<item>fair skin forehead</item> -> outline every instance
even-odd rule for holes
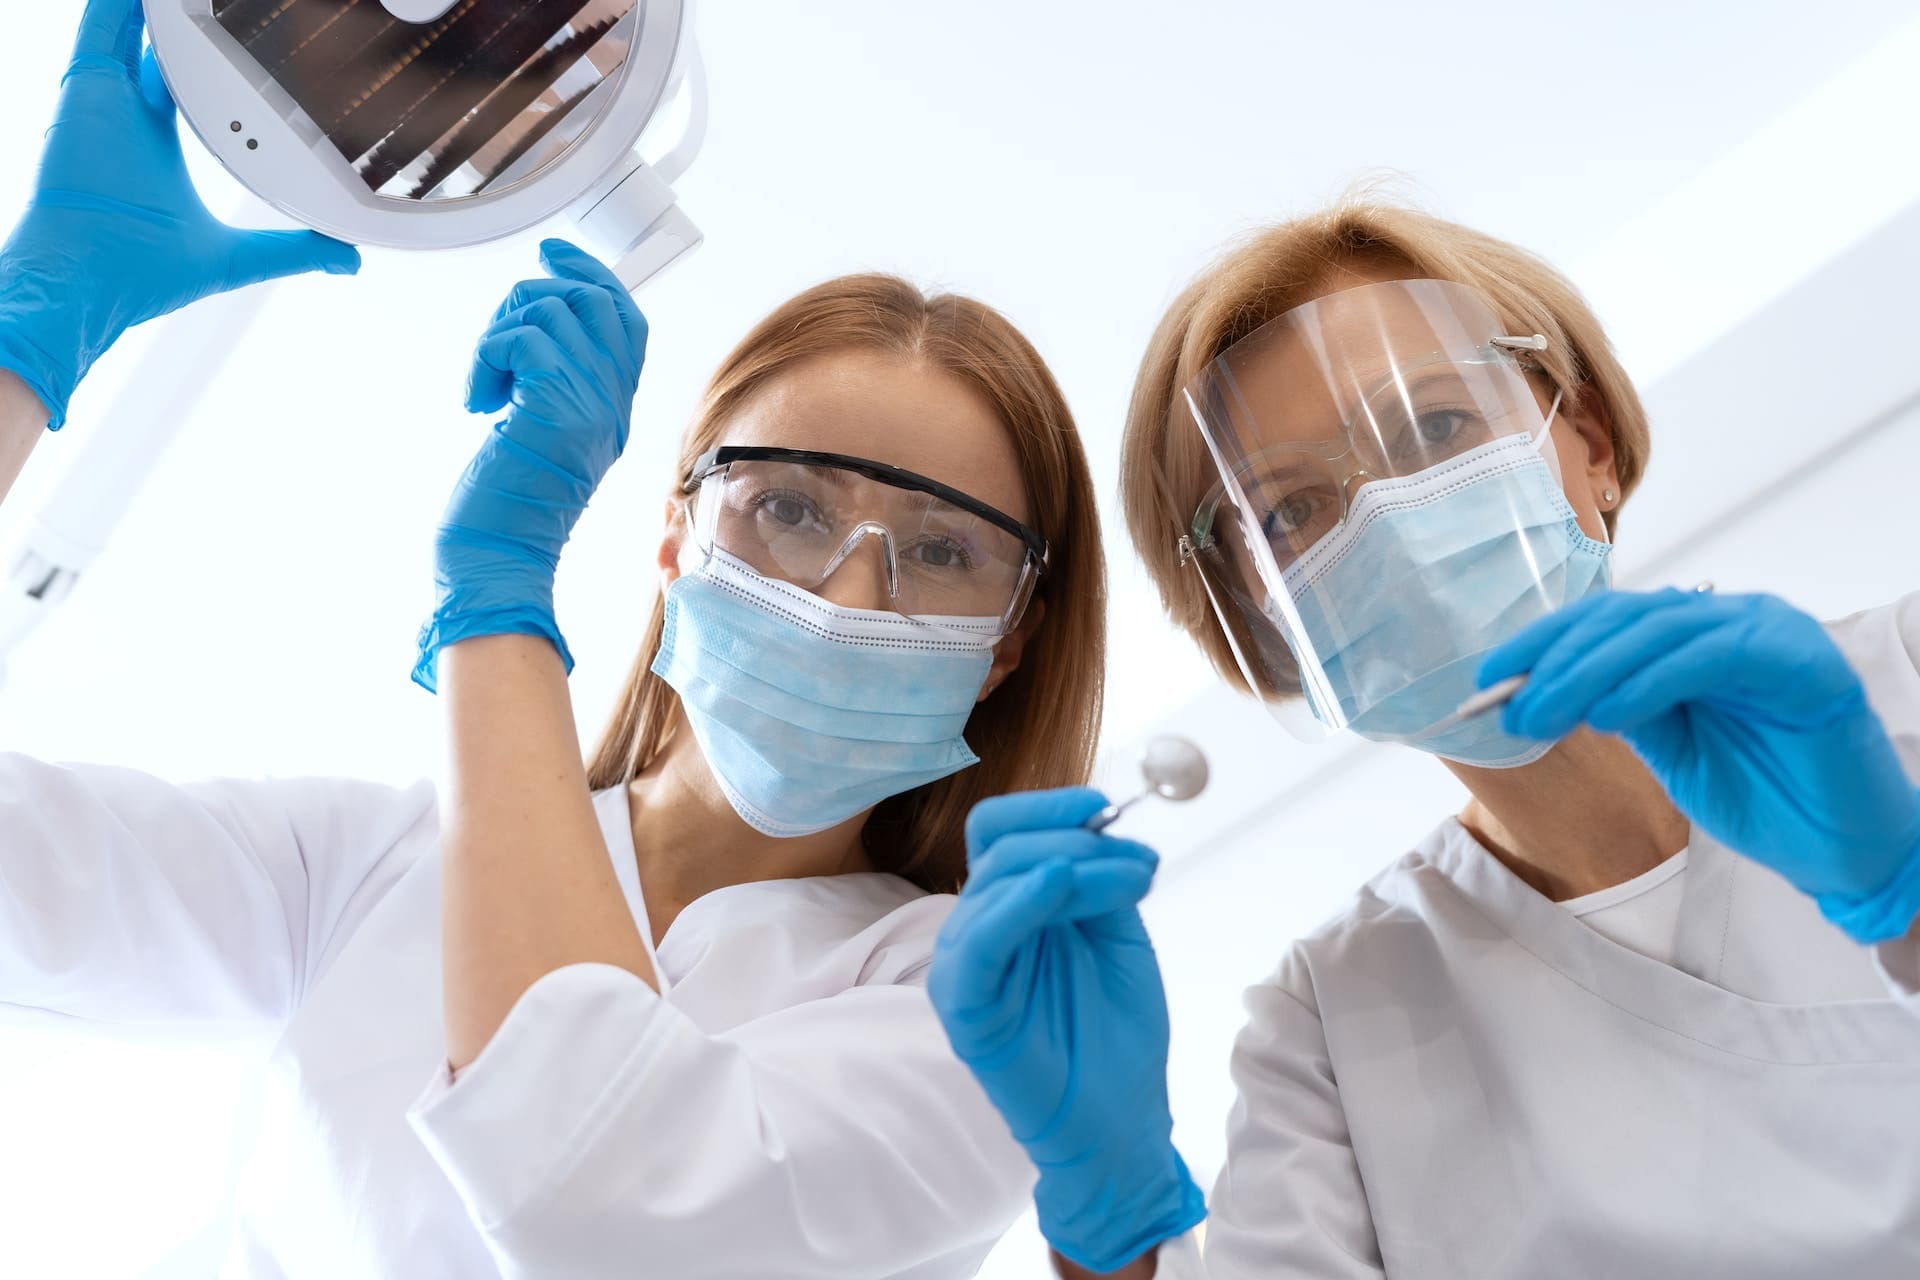
[[[1031,512],[1017,455],[1008,431],[985,396],[962,378],[906,356],[855,350],[816,357],[787,370],[758,391],[734,415],[719,436],[718,444],[771,446],[846,454],[902,468],[951,486],[1023,522],[1031,524]]]

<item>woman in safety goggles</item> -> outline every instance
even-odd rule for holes
[[[479,343],[466,401],[494,424],[456,489],[436,541],[438,601],[421,636],[416,678],[441,692],[451,731],[450,784],[397,790],[345,780],[219,781],[183,787],[129,771],[0,756],[0,993],[7,1008],[182,1039],[264,1027],[278,1042],[244,1182],[234,1266],[252,1277],[968,1277],[1025,1203],[1026,1160],[944,1037],[923,990],[938,928],[966,874],[965,815],[996,792],[1083,782],[1090,769],[1103,675],[1104,587],[1095,498],[1067,405],[1037,353],[1001,315],[965,297],[927,297],[892,276],[850,276],[807,291],[776,310],[725,359],[684,439],[656,560],[663,590],[608,733],[583,766],[567,692],[569,657],[553,610],[553,572],[575,520],[626,443],[648,325],[611,272],[569,244],[546,243],[547,276],[515,287]],[[35,206],[0,257],[0,487],[118,328],[256,274],[355,265],[353,250],[312,235],[254,237],[213,223],[185,183],[169,105],[140,93],[136,2],[95,0]]]
[[[1612,531],[1647,462],[1648,428],[1640,402],[1593,315],[1570,284],[1538,259],[1484,235],[1405,209],[1352,204],[1263,232],[1213,266],[1172,306],[1146,354],[1131,407],[1122,484],[1131,533],[1172,614],[1221,671],[1303,737],[1344,730],[1434,755],[1473,796],[1252,987],[1231,1068],[1240,1093],[1202,1250],[1193,1228],[1208,1211],[1169,1138],[1166,999],[1135,905],[1153,868],[1151,851],[1078,828],[1102,800],[1086,790],[992,800],[975,813],[975,873],[944,932],[930,987],[949,1033],[1040,1168],[1035,1202],[1062,1275],[1258,1277],[1902,1276],[1920,1273],[1920,1140],[1920,1065],[1920,1017],[1893,998],[1920,993],[1920,595],[1825,628],[1772,597],[1610,590]]]

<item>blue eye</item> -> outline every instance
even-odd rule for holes
[[[1435,410],[1423,413],[1416,419],[1416,429],[1424,442],[1431,445],[1445,444],[1455,438],[1475,415],[1461,410]]]

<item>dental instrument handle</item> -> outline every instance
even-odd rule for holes
[[[1173,734],[1160,734],[1149,740],[1142,754],[1140,766],[1146,789],[1121,802],[1109,805],[1084,823],[1086,829],[1097,832],[1112,824],[1131,806],[1150,795],[1177,802],[1183,802],[1197,796],[1206,787],[1209,777],[1209,767],[1204,753],[1188,739]]]
[[[1110,804],[1087,820],[1084,825],[1085,829],[1095,832],[1102,831],[1113,823],[1135,804],[1153,793],[1149,791],[1142,791],[1121,802]]]

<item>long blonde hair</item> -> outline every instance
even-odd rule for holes
[[[1083,449],[1064,397],[1036,350],[1005,317],[974,299],[948,294],[929,296],[894,275],[859,274],[828,281],[796,296],[759,323],[721,364],[681,442],[678,466],[683,479],[701,454],[718,443],[730,419],[752,394],[802,361],[829,353],[863,351],[893,354],[957,376],[984,394],[1013,440],[1036,529],[1049,541],[1051,561],[1035,592],[1045,611],[1017,669],[972,713],[964,734],[980,764],[880,803],[862,834],[871,863],[935,892],[956,892],[966,880],[964,821],[977,801],[1009,791],[1083,784],[1091,773],[1099,730],[1105,667],[1106,585],[1096,501]],[[594,790],[625,785],[656,761],[679,717],[678,694],[650,670],[662,639],[665,601],[657,599],[621,699],[588,765]]]
[[[1599,416],[1610,433],[1623,504],[1644,475],[1650,444],[1646,410],[1593,312],[1572,284],[1544,261],[1516,246],[1420,211],[1353,196],[1317,214],[1265,228],[1231,249],[1190,284],[1164,315],[1142,359],[1128,412],[1122,459],[1122,500],[1132,542],[1150,572],[1169,616],[1196,641],[1225,680],[1244,689],[1245,681],[1194,568],[1182,565],[1176,546],[1217,474],[1180,392],[1233,343],[1314,296],[1343,268],[1359,265],[1388,266],[1419,276],[1471,285],[1484,294],[1510,333],[1546,335],[1549,345],[1533,362],[1563,395],[1562,413],[1585,409]],[[1617,520],[1618,506],[1603,514],[1610,534]]]

